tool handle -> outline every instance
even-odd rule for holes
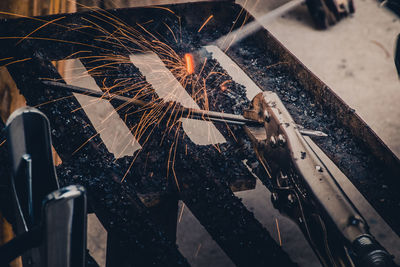
[[[392,267],[396,266],[391,255],[372,237],[368,235],[363,235],[355,240],[353,243],[354,252],[356,253],[357,262],[357,266],[370,267]]]

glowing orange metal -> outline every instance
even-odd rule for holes
[[[192,55],[193,54],[187,53],[186,53],[184,57],[185,59],[187,72],[190,74],[193,74],[194,72],[194,59]]]

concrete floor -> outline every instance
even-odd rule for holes
[[[393,62],[393,51],[395,39],[400,30],[400,21],[396,16],[384,9],[379,7],[375,0],[355,0],[357,11],[353,17],[344,20],[337,25],[325,31],[315,30],[305,7],[301,7],[286,15],[271,22],[264,26],[271,32],[314,73],[327,84],[349,105],[360,115],[396,154],[400,156],[400,88],[400,83]],[[178,227],[178,242],[181,251],[194,266],[206,266],[213,262],[212,266],[229,266],[233,265],[189,211],[186,207],[182,212]],[[276,213],[266,215],[265,210],[272,212],[271,207],[265,207],[267,202],[265,188],[259,185],[251,194],[243,193],[238,194],[246,205],[262,220],[268,222],[266,227],[270,229],[276,229],[275,218],[279,219],[280,227],[287,228],[282,235],[283,245],[293,242],[301,238],[287,220]],[[97,222],[95,216],[89,216],[89,249],[95,253],[95,258],[104,266],[105,233]],[[238,0],[257,18],[285,2],[280,0],[267,1],[251,0]],[[297,257],[304,266],[319,266],[314,258],[310,261],[302,261],[300,257],[309,258],[313,256],[304,256],[307,250],[297,250]],[[150,1],[136,1],[135,5],[142,5]],[[161,0],[156,3],[166,3],[171,1]],[[270,231],[272,235],[276,235],[276,231]]]

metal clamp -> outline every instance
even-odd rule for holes
[[[272,92],[264,92],[259,94],[253,99],[251,108],[244,113],[245,118],[261,122],[264,126],[256,127],[245,126],[245,130],[252,142],[258,158],[272,182],[273,186],[273,202],[276,208],[290,217],[298,224],[324,266],[353,266],[352,264],[360,262],[360,258],[378,255],[369,251],[367,256],[359,251],[357,255],[355,245],[360,237],[367,236],[371,237],[370,241],[378,248],[375,252],[380,251],[385,251],[370,234],[365,220],[345,194],[327,168],[304,138],[299,128],[277,95]],[[379,253],[379,260],[375,264],[384,262],[392,264],[392,260],[387,252],[385,254]]]

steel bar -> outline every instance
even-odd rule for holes
[[[181,113],[182,116],[192,119],[197,119],[208,120],[216,122],[223,122],[228,124],[243,125],[249,125],[260,124],[258,121],[250,120],[243,117],[242,115],[230,114],[205,110],[194,109],[190,108],[180,107],[172,110],[177,113]],[[53,88],[65,90],[72,92],[100,98],[108,100],[117,100],[122,102],[127,103],[141,107],[149,107],[154,104],[148,102],[119,95],[111,93],[108,93],[97,91],[87,88],[70,85],[63,83],[51,81],[42,81],[42,83]]]

